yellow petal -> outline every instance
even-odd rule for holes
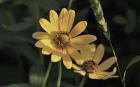
[[[97,64],[99,64],[102,59],[104,55],[104,50],[105,50],[103,45],[101,43],[97,48],[95,54],[93,58],[93,61]]]
[[[93,52],[95,52],[96,46],[95,44],[75,44],[74,43],[70,44],[72,47],[78,50],[87,50]]]
[[[68,47],[67,50],[69,54],[72,58],[77,64],[82,64],[83,63],[83,59],[79,52],[73,48],[72,47]]]
[[[98,67],[99,70],[103,71],[108,69],[116,62],[116,58],[114,57],[112,57],[108,59],[101,63]]]
[[[84,62],[88,61],[92,61],[92,60],[94,53],[88,50],[80,50],[80,52],[83,58]]]
[[[61,56],[60,56],[53,54],[51,56],[51,61],[53,62],[57,62],[61,60]]]
[[[98,80],[104,78],[104,75],[103,74],[99,74],[94,72],[95,73],[90,73],[89,72],[88,77],[92,79],[97,79]]]
[[[71,69],[72,65],[72,61],[69,55],[65,55],[64,57],[63,55],[63,62],[67,69]]]
[[[78,71],[82,69],[78,66],[74,64],[72,64],[72,67],[73,69]]]
[[[51,25],[49,21],[43,18],[40,18],[39,22],[41,26],[45,31],[49,33],[53,31],[56,31],[56,28],[55,27]]]
[[[52,10],[50,12],[50,20],[51,24],[55,26],[56,28],[57,30],[58,28],[58,13],[57,15],[56,11]]]
[[[85,61],[92,60],[93,56],[95,52],[96,47],[95,44],[90,44],[92,45],[86,44],[79,44],[81,45],[77,44],[71,44],[72,47],[78,50],[80,50],[81,55],[83,59],[83,61],[82,65]]]
[[[52,43],[51,39],[44,39],[40,41],[46,46],[44,47],[48,47],[51,48],[52,52],[53,53],[58,54],[56,55],[62,56],[62,49],[57,49],[55,45],[53,44],[55,43]]]
[[[72,28],[75,17],[75,11],[73,10],[69,10],[68,15],[68,21],[67,28],[67,32],[70,32],[71,28]]]
[[[87,25],[87,22],[86,21],[82,21],[77,24],[75,26],[70,33],[71,36],[74,37],[78,35],[84,31]]]
[[[39,48],[43,48],[45,45],[40,41],[42,40],[40,40],[36,42],[35,45],[35,46]]]
[[[117,68],[115,66],[113,70],[113,71],[107,73],[107,75],[103,78],[101,78],[105,80],[106,79],[113,78],[117,78],[118,76],[114,74],[117,72]]]
[[[44,32],[36,32],[32,34],[32,37],[36,39],[45,39],[49,38],[49,37],[48,33]]]
[[[53,44],[50,39],[42,39],[44,40],[40,40],[44,45],[49,47],[53,50],[56,50],[56,48]]]
[[[86,74],[86,72],[76,65],[74,64],[72,64],[72,66],[74,70],[74,72],[78,73],[83,76],[87,75]]]
[[[117,68],[116,70],[116,66],[113,70],[114,71],[109,72],[99,71],[93,73],[89,73],[88,77],[89,75],[89,78],[94,79],[99,79],[97,80],[101,79],[105,79],[118,77],[119,76],[114,76],[114,73],[115,75]]]
[[[63,8],[60,13],[59,18],[59,27],[61,31],[66,31],[67,30],[66,27],[67,29],[68,19],[68,12],[66,8]]]
[[[86,72],[82,70],[76,71],[78,70],[74,70],[74,72],[78,73],[83,76],[87,75],[86,74]]]
[[[77,44],[87,44],[95,41],[96,40],[96,36],[92,35],[81,35],[79,36],[78,36],[74,38],[71,39],[71,42]]]
[[[50,48],[43,48],[42,50],[42,54],[46,55],[50,55],[52,53]]]

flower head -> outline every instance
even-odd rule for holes
[[[36,47],[41,48],[42,48],[42,53],[46,55],[50,55],[51,53],[51,61],[53,62],[57,62],[61,60],[62,59],[65,66],[69,69],[72,67],[72,58],[76,63],[80,64],[82,63],[82,59],[80,54],[79,51],[82,50],[91,50],[96,51],[94,50],[95,46],[91,45],[90,44],[90,43],[95,41],[96,40],[96,36],[87,34],[88,35],[83,35],[77,36],[80,34],[84,31],[87,25],[87,22],[85,21],[81,21],[78,23],[73,27],[73,24],[75,16],[75,11],[73,10],[68,10],[64,8],[63,8],[60,13],[58,17],[58,13],[57,15],[56,11],[52,10],[50,12],[50,21],[47,20],[43,18],[40,19],[39,22],[41,26],[46,32],[36,32],[32,34],[33,38],[38,39],[37,43],[35,45]]]
[[[89,78],[94,79],[105,79],[117,77],[119,76],[115,76],[116,71],[117,71],[116,67],[114,67],[114,69],[110,72],[107,71],[107,69],[109,69],[116,61],[115,57],[112,57],[108,59],[101,63],[102,57],[103,59],[104,51],[104,47],[101,43],[97,48],[95,52],[94,53],[92,52],[81,51],[81,54],[85,57],[84,59],[84,63],[83,61],[82,65],[77,65],[73,64],[74,72],[81,74],[83,76],[87,75]]]

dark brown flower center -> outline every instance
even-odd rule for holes
[[[68,44],[70,38],[69,37],[68,33],[62,32],[60,32],[56,34],[53,40],[55,44],[58,48],[62,48],[62,49],[66,47]]]
[[[95,63],[92,61],[88,61],[84,62],[84,64],[82,65],[82,69],[88,73],[92,73],[93,72],[95,67]]]

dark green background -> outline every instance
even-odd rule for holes
[[[0,0],[0,87],[40,87],[40,84],[44,76],[44,72],[47,68],[48,62],[50,61],[49,56],[42,56],[39,49],[34,46],[35,40],[31,37],[33,32],[42,30],[38,23],[38,20],[41,16],[48,19],[49,10],[53,9],[59,12],[63,7],[67,8],[69,0]],[[140,12],[140,0],[100,0],[102,7],[104,11],[104,15],[110,29],[112,38],[111,39],[118,57],[118,60],[122,75],[129,61],[135,57],[135,56],[140,54]],[[113,55],[107,40],[103,37],[102,31],[99,27],[95,19],[95,17],[91,8],[88,0],[74,0],[72,7],[76,12],[76,16],[75,23],[81,20],[87,20],[88,26],[84,33],[88,33],[96,35],[98,39],[95,43],[100,44],[98,43],[103,43],[106,47],[106,52],[104,57],[107,58]],[[72,72],[71,70],[67,70],[63,66],[63,74],[61,87],[77,87],[81,80],[81,76],[77,74]],[[140,64],[137,63],[127,71],[126,82],[127,87],[140,87],[140,72],[139,68]],[[86,82],[85,87],[122,87],[121,81],[118,77],[117,79],[101,80],[92,80],[88,79]],[[58,70],[57,63],[54,63],[53,66],[47,87],[56,87],[57,74]],[[43,67],[43,59],[45,65]],[[49,58],[42,58],[47,57]]]

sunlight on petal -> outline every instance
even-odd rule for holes
[[[36,47],[41,48],[45,47],[45,45],[40,41],[42,40],[40,40],[36,42],[35,45]]]
[[[74,64],[72,64],[73,69],[78,70],[76,71],[81,70],[81,68]]]
[[[42,54],[46,55],[50,55],[52,52],[50,48],[48,47],[47,49],[46,47],[42,49]]]
[[[74,70],[74,72],[78,73],[83,76],[87,75],[86,74],[86,72],[82,70],[76,71],[78,70]]]
[[[72,65],[72,61],[69,55],[66,55],[61,58],[63,58],[63,62],[67,69],[71,69]]]
[[[57,55],[53,54],[51,56],[51,61],[53,62],[57,62],[61,60],[61,57]]]
[[[97,79],[98,80],[103,78],[104,76],[104,75],[96,73],[90,73],[89,72],[88,77],[92,79]]]

